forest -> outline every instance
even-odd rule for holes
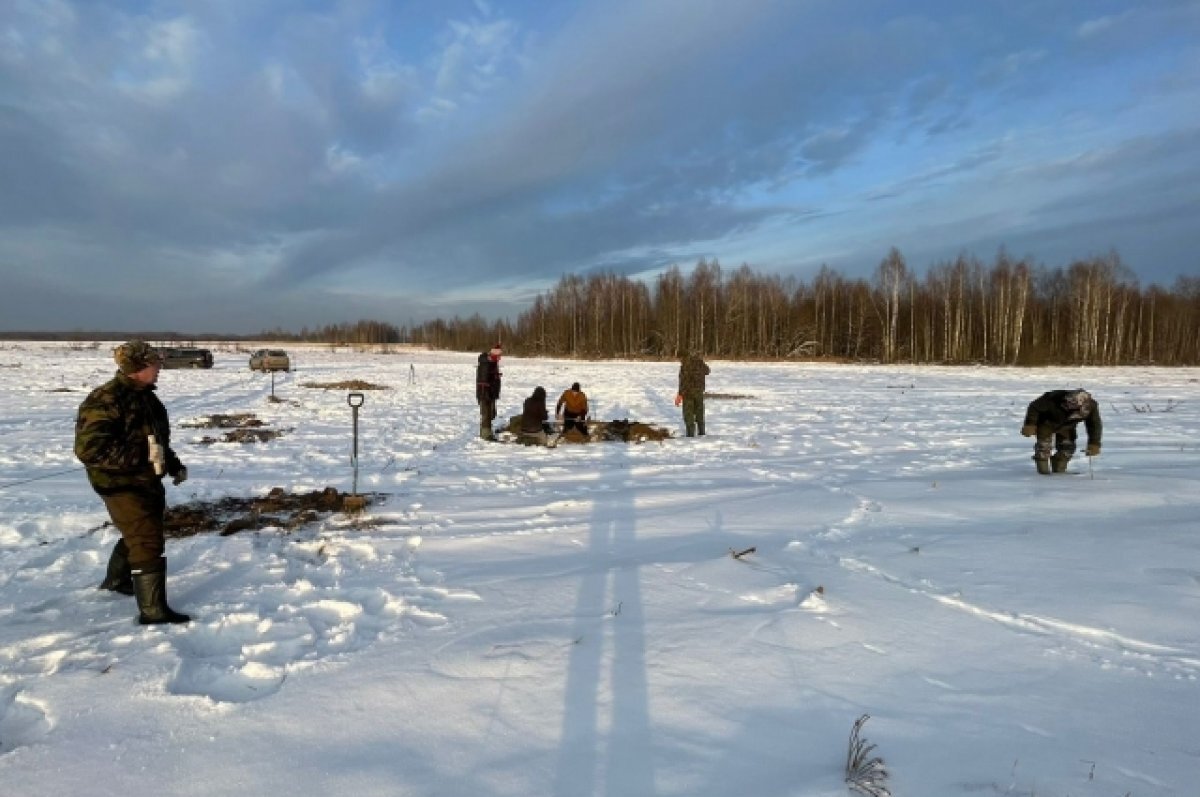
[[[687,351],[727,359],[812,359],[861,362],[941,364],[1045,365],[1200,364],[1200,276],[1179,277],[1169,290],[1153,284],[1144,289],[1115,252],[1051,268],[1012,258],[1002,248],[990,264],[964,253],[953,261],[935,264],[919,277],[911,269],[895,247],[881,260],[871,279],[845,277],[825,266],[812,280],[757,273],[746,264],[727,274],[716,261],[701,260],[688,275],[671,266],[651,284],[610,273],[565,276],[513,322],[473,318],[429,321],[407,330],[395,329],[396,338],[453,350],[483,350],[499,340],[507,352],[524,355],[599,358],[674,358]]]
[[[895,247],[879,263],[870,278],[849,278],[824,265],[812,279],[759,273],[746,264],[728,273],[714,260],[701,260],[687,273],[673,265],[649,282],[610,272],[564,276],[515,319],[441,318],[408,326],[370,319],[291,330],[278,328],[243,336],[140,332],[137,336],[163,341],[204,339],[296,341],[381,347],[404,343],[458,351],[483,351],[499,341],[508,354],[576,358],[673,359],[691,350],[709,357],[744,360],[810,360],[883,363],[1025,365],[1200,365],[1200,276],[1179,276],[1168,289],[1155,284],[1144,288],[1116,252],[1075,261],[1064,267],[1048,267],[1012,257],[1002,248],[989,264],[966,253],[916,274]],[[75,340],[126,337],[127,333],[78,331],[49,336]],[[24,337],[27,333],[0,333],[0,338]]]

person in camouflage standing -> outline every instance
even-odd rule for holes
[[[496,401],[500,398],[501,386],[501,373],[499,369],[499,362],[503,351],[498,342],[490,351],[481,353],[478,358],[476,383],[477,391],[477,399],[480,409],[480,437],[487,440],[495,440],[492,424],[496,416]]]
[[[161,364],[161,355],[143,340],[131,340],[113,350],[119,370],[113,379],[91,392],[78,409],[74,449],[77,457],[85,466],[90,484],[104,502],[113,523],[123,536],[113,549],[102,588],[136,596],[140,624],[188,623],[190,616],[172,610],[167,603],[164,522],[166,503],[162,477],[169,474],[177,486],[187,479],[187,470],[171,448],[168,412],[154,393]]]
[[[682,406],[683,417],[687,436],[705,435],[704,399],[705,387],[705,378],[710,372],[709,366],[704,362],[699,353],[693,351],[684,355],[681,359],[675,405]]]
[[[1102,426],[1098,405],[1089,393],[1081,389],[1048,391],[1029,404],[1021,431],[1022,436],[1036,437],[1033,459],[1040,474],[1063,473],[1076,448],[1077,424],[1081,421],[1085,424],[1088,440],[1086,455],[1091,457],[1100,455]],[[1051,456],[1052,447],[1056,449]]]

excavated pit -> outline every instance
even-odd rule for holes
[[[266,496],[249,498],[227,497],[208,502],[199,501],[170,507],[166,511],[164,533],[167,538],[181,538],[211,533],[227,536],[243,531],[277,527],[287,532],[343,512],[344,501],[347,495],[332,487],[307,493],[288,493],[283,488],[275,487]],[[379,501],[383,493],[358,494],[368,506]]]

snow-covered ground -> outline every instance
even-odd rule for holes
[[[579,379],[600,419],[627,417],[673,428],[676,440],[531,448],[478,441],[473,355],[292,348],[297,372],[274,377],[249,372],[245,354],[219,348],[213,371],[163,371],[159,386],[190,481],[167,492],[170,503],[350,486],[351,413],[345,392],[302,385],[359,378],[390,388],[368,392],[360,414],[359,490],[387,494],[357,521],[340,514],[303,527],[169,541],[171,604],[195,617],[186,627],[138,627],[133,599],[95,590],[115,536],[71,451],[76,406],[114,371],[108,349],[37,343],[0,344],[0,793],[7,795],[203,795],[694,796],[842,795],[847,738],[855,718],[871,714],[863,733],[887,762],[896,797],[1009,794],[1042,797],[1200,795],[1200,369],[1014,369],[873,367],[712,362],[709,392],[741,396],[708,401],[708,437],[685,440],[674,398],[675,364],[504,359],[503,419],[540,383],[552,397]],[[1044,390],[1078,385],[1094,391],[1105,416],[1103,456],[1072,461],[1069,476],[1037,476],[1019,429],[1026,404]],[[182,428],[215,413],[249,412],[283,435],[266,443],[198,443],[214,430]]]

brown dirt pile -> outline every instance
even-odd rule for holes
[[[208,502],[195,502],[167,508],[165,524],[165,536],[169,538],[181,538],[207,533],[215,533],[226,536],[242,531],[274,527],[290,531],[342,511],[345,494],[332,487],[308,493],[288,493],[282,488],[276,487],[265,496],[251,498],[227,497]],[[364,494],[368,505],[379,499],[381,494]]]

